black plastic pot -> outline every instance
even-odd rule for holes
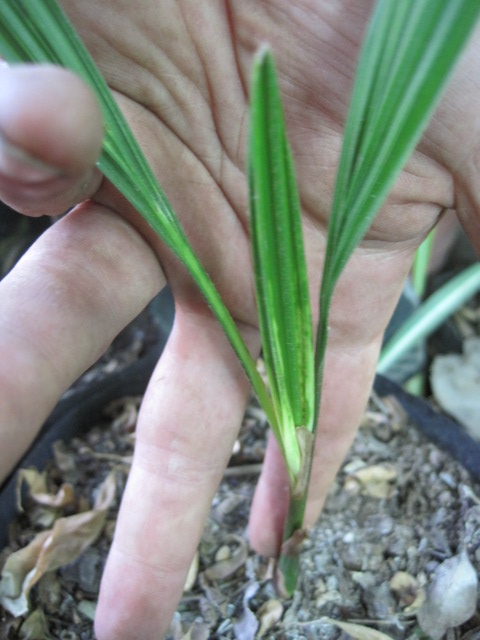
[[[33,466],[41,470],[53,455],[52,445],[59,440],[68,441],[84,432],[100,421],[105,407],[115,400],[128,395],[141,395],[145,390],[151,375],[165,345],[173,323],[174,311],[173,299],[168,289],[154,299],[147,310],[153,321],[153,330],[144,353],[132,364],[99,380],[80,385],[67,392],[50,415],[33,444],[12,473],[0,488],[0,549],[8,543],[8,525],[14,519],[16,512],[16,478],[18,469]]]
[[[476,480],[480,480],[480,443],[471,437],[462,426],[447,416],[436,411],[432,407],[427,401],[420,397],[414,396],[404,391],[400,385],[381,375],[377,375],[374,384],[374,389],[381,397],[394,396],[400,404],[414,424],[423,434],[427,438],[439,447],[446,451],[469,471]]]

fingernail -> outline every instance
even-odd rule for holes
[[[14,145],[0,132],[0,174],[13,179],[34,184],[43,182],[49,179],[62,176],[62,172],[59,168],[49,165],[29,154],[24,150]]]

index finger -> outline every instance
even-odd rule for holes
[[[137,424],[135,454],[117,524],[117,529],[104,574],[97,611],[96,632],[99,640],[146,639],[162,637],[167,630],[183,589],[187,572],[198,544],[211,503],[229,458],[240,425],[248,395],[249,386],[245,375],[217,322],[206,308],[203,313],[193,313],[181,308],[177,312],[172,334],[147,390]]]

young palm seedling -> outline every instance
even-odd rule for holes
[[[3,0],[0,4],[0,53],[9,61],[46,61],[64,65],[79,74],[92,86],[102,106],[106,136],[98,166],[103,173],[138,210],[189,270],[224,330],[247,373],[270,422],[286,462],[290,484],[290,500],[279,567],[280,582],[287,595],[294,591],[298,569],[298,543],[301,535],[316,429],[319,415],[329,311],[335,286],[344,266],[371,223],[425,127],[451,69],[480,12],[478,0],[380,0],[376,5],[359,61],[333,201],[320,297],[320,320],[315,332],[312,326],[298,198],[272,55],[265,47],[255,59],[252,78],[249,153],[249,172],[252,243],[260,327],[270,391],[266,388],[229,313],[186,238],[173,211],[128,126],[84,46],[54,0]]]
[[[262,342],[274,405],[280,426],[279,441],[290,475],[290,505],[284,532],[284,543],[279,565],[285,591],[292,594],[296,581],[298,558],[295,540],[300,538],[314,444],[314,437],[319,415],[330,306],[336,283],[347,261],[367,230],[424,129],[456,58],[480,12],[480,7],[473,2],[380,0],[375,9],[360,56],[347,123],[331,213],[320,296],[320,309],[312,372],[312,335],[306,276],[298,215],[299,208],[290,156],[285,136],[278,91],[274,76],[273,62],[268,53],[261,54],[254,68],[252,94],[251,139],[249,152],[252,223],[252,238]]]

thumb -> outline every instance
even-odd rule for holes
[[[103,131],[101,110],[91,89],[78,77],[65,69],[49,65],[16,65],[0,67],[0,198],[15,209],[30,215],[57,214],[86,199],[94,193],[101,181],[101,174],[93,168],[101,150]]]

